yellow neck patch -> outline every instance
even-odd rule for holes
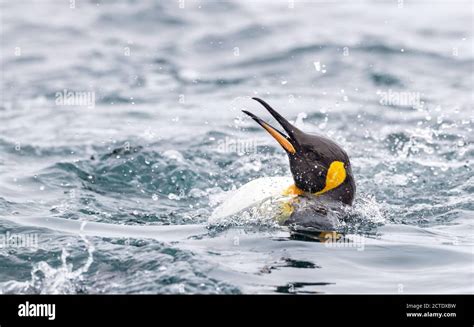
[[[305,193],[304,191],[300,189],[294,184],[293,184],[283,191],[282,195],[293,195],[291,196],[301,195]]]
[[[327,173],[326,180],[326,184],[323,190],[316,192],[315,195],[320,195],[324,193],[337,187],[343,183],[346,178],[346,171],[344,167],[344,163],[339,161],[333,161],[331,164]]]

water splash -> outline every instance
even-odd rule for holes
[[[86,245],[88,256],[85,264],[75,270],[72,263],[67,262],[70,255],[66,248],[62,248],[61,257],[61,265],[57,267],[53,267],[45,261],[35,263],[31,272],[31,280],[22,282],[20,281],[10,281],[0,284],[0,294],[7,294],[73,294],[83,292],[81,284],[85,274],[90,268],[93,262],[93,254],[95,249],[93,245],[85,236],[81,235],[81,238]]]
[[[382,206],[376,199],[374,195],[366,194],[362,194],[353,207],[338,205],[323,206],[327,212],[327,216],[328,222],[333,221],[332,225],[341,232],[366,233],[374,231],[379,226],[386,224],[386,213]],[[216,230],[227,229],[233,227],[243,227],[252,229],[266,230],[281,229],[278,219],[282,214],[283,204],[291,198],[284,196],[276,196],[264,200],[236,214],[209,223],[208,227],[212,230]],[[311,215],[318,206],[314,207],[314,201],[306,200],[302,198],[298,205],[298,211],[303,215],[297,218],[296,223],[299,221],[302,225],[311,224],[312,220]]]
[[[357,233],[362,233],[362,234],[375,232],[377,227],[384,225],[387,221],[386,216],[386,212],[383,208],[381,203],[377,202],[375,196],[370,194],[360,194],[353,206],[345,208],[345,215],[341,223],[342,228],[344,232]]]

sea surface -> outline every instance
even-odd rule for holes
[[[189,1],[110,1],[2,0],[0,7],[1,46],[0,165],[0,293],[233,293],[474,293],[473,66],[473,5],[471,1]],[[331,244],[292,238],[288,231],[255,214],[233,218],[217,226],[207,223],[212,212],[234,190],[257,177],[290,176],[286,154],[268,134],[240,111],[248,110],[276,125],[267,112],[252,99],[259,96],[307,132],[320,133],[336,141],[349,153],[357,186],[356,200],[346,223],[348,242]]]

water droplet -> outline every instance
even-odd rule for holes
[[[168,199],[173,200],[180,200],[180,197],[178,195],[171,193],[168,195]]]
[[[314,65],[317,72],[318,70],[318,73],[321,69],[321,66],[319,61],[317,62],[313,62]]]

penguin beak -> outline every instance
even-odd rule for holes
[[[251,113],[245,110],[242,111],[249,116],[254,120],[268,132],[289,154],[296,154],[296,148],[298,144],[295,137],[295,133],[299,132],[299,130],[291,124],[283,117],[271,107],[264,101],[258,98],[251,98],[262,104],[269,112],[280,124],[283,128],[288,134],[287,136],[258,117]]]

